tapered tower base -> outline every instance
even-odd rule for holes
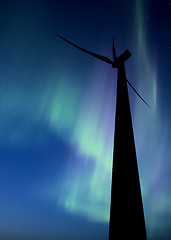
[[[124,62],[118,69],[117,92],[116,114],[115,119],[115,129],[114,144],[113,167],[112,182],[111,205],[110,219],[109,236],[109,240],[125,240],[129,239],[144,240],[146,239],[146,231],[143,208],[140,185],[136,154],[133,131],[130,108],[127,85],[125,71]]]

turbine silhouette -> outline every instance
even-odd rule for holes
[[[73,46],[90,55],[112,65],[113,68],[117,68],[118,72],[117,77],[117,98],[116,103],[115,126],[114,142],[113,161],[112,181],[111,200],[110,214],[109,235],[109,240],[115,239],[120,240],[132,239],[139,240],[146,240],[146,229],[144,215],[141,192],[138,169],[132,122],[129,100],[127,82],[133,90],[142,101],[149,107],[150,107],[135,89],[127,79],[125,69],[125,61],[132,56],[129,50],[127,50],[117,57],[115,49],[114,38],[113,39],[113,62],[108,58],[86,50],[72,43],[59,35],[56,35]]]

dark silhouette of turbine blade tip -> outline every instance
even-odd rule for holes
[[[113,37],[113,61],[116,62],[117,58],[115,47],[114,36]]]
[[[105,62],[111,64],[113,64],[113,62],[108,58],[98,54],[92,52],[82,48],[71,42],[61,36],[57,34],[56,34],[58,37],[67,42],[78,49],[79,49],[84,52],[92,56]]]
[[[133,90],[144,103],[150,108],[152,108],[150,106],[141,96],[132,85],[127,79],[127,81],[128,83]]]

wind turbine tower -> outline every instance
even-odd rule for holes
[[[113,38],[113,62],[108,58],[86,50],[72,43],[59,35],[56,35],[73,46],[90,55],[112,65],[112,67],[117,69],[117,97],[116,102],[115,125],[114,141],[113,162],[112,178],[111,201],[110,213],[109,236],[109,240],[125,240],[129,239],[136,240],[143,240],[147,239],[146,234],[146,230],[143,207],[137,161],[133,130],[128,91],[127,82],[133,90],[144,103],[149,106],[139,94],[127,79],[125,69],[125,61],[132,56],[128,49],[117,58]]]

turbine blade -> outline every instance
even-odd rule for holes
[[[135,89],[130,82],[126,79],[128,83],[130,86],[134,91],[146,105],[150,108],[151,108],[147,102],[145,101]]]
[[[67,40],[61,36],[57,34],[56,33],[57,36],[70,44],[75,47],[88,54],[105,62],[111,64],[113,64],[113,62],[109,59],[108,58],[97,54],[89,51],[82,48]]]
[[[116,52],[115,48],[114,39],[114,35],[113,37],[113,61],[116,62],[117,60]]]

